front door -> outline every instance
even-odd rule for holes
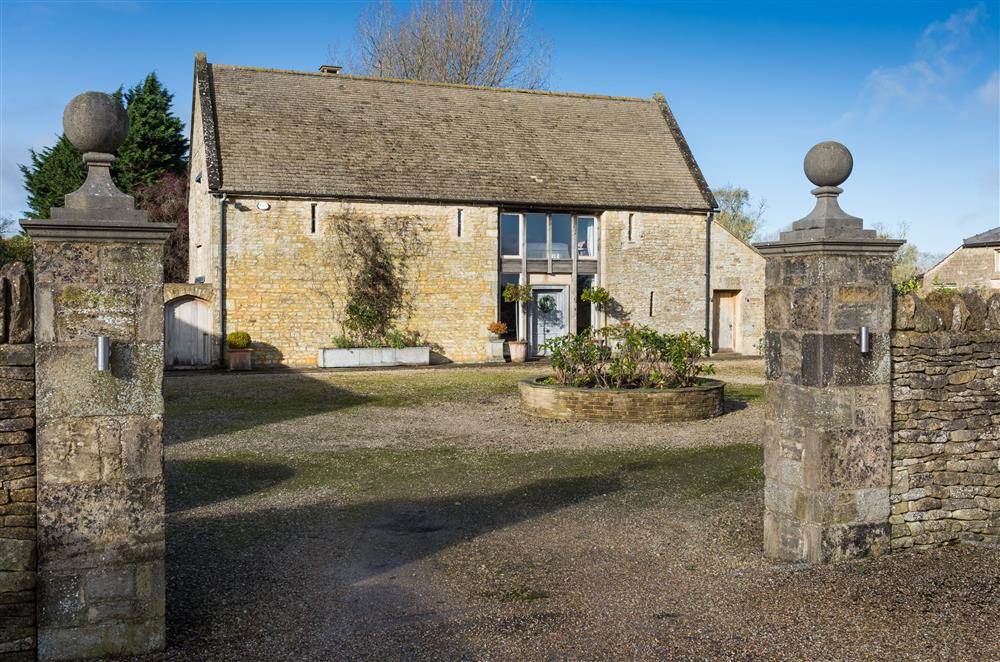
[[[547,285],[532,287],[532,300],[528,306],[529,328],[530,334],[529,341],[532,355],[545,355],[545,351],[541,347],[545,341],[551,338],[563,336],[568,333],[568,286],[551,286]]]

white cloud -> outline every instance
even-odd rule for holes
[[[1000,70],[995,70],[990,76],[985,83],[978,88],[976,92],[976,98],[989,109],[995,109],[1000,107]]]
[[[987,17],[987,5],[980,3],[974,7],[956,12],[944,20],[931,23],[923,32],[915,47],[914,59],[902,65],[876,68],[868,76],[864,84],[862,100],[869,114],[877,115],[895,102],[918,105],[934,101],[947,101],[950,88],[961,81],[977,62],[982,53],[976,45],[980,30]],[[849,112],[843,119],[854,117],[857,113]]]

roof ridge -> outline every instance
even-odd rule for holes
[[[237,70],[322,77],[332,80],[342,79],[437,87],[477,90],[494,92],[528,94],[543,96],[548,96],[647,103],[656,103],[656,98],[647,99],[634,97],[607,95],[513,88],[492,87],[453,83],[356,75],[352,74],[333,74],[316,71],[289,70],[254,66],[207,63],[212,67],[217,67]]]

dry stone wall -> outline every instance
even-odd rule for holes
[[[33,302],[29,275],[23,263],[6,264],[0,272],[0,401],[0,661],[6,662],[35,660],[36,500],[33,314]]]
[[[923,299],[913,293],[897,299],[892,344],[893,449],[891,499],[892,549],[925,548],[961,542],[1000,544],[1000,293],[987,298],[971,289],[962,293],[935,292]]]

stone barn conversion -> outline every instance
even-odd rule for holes
[[[667,332],[696,331],[713,338],[717,350],[753,353],[763,332],[763,257],[711,222],[716,202],[665,100],[499,89],[348,76],[335,67],[303,72],[212,64],[201,53],[195,59],[190,178],[190,287],[166,303],[168,354],[179,365],[220,361],[225,333],[239,329],[254,336],[254,365],[316,366],[318,349],[340,334],[346,288],[338,226],[363,223],[406,248],[409,304],[399,326],[422,334],[441,360],[474,362],[487,359],[488,322],[506,321],[511,339],[519,326],[536,354],[543,339],[583,329],[598,322],[596,310],[579,298],[585,287],[605,286],[614,298],[608,322],[626,319]],[[522,319],[500,293],[509,282],[529,284],[536,302],[546,296],[544,315],[530,302]],[[201,344],[190,350],[170,347],[170,337]]]
[[[1000,226],[965,239],[963,244],[926,272],[923,278],[924,287],[940,286],[961,289],[970,288],[1000,291]]]

